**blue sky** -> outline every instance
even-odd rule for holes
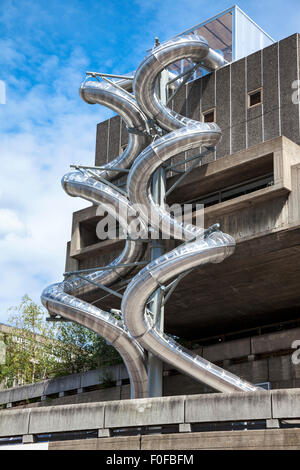
[[[55,0],[0,0],[0,79],[6,82],[7,100],[6,105],[0,104],[0,292],[0,321],[7,321],[7,308],[18,304],[22,296],[26,293],[39,303],[39,294],[46,285],[60,280],[64,269],[66,241],[70,239],[72,212],[86,206],[86,202],[68,197],[60,187],[61,176],[67,172],[71,163],[92,164],[94,158],[96,123],[110,116],[110,112],[104,108],[89,106],[79,99],[78,88],[86,70],[97,70],[110,73],[125,73],[133,70],[153,44],[155,35],[162,41],[181,32],[231,6],[230,2],[219,0],[210,2],[201,0],[100,0],[67,0],[63,2]],[[242,0],[237,4],[264,29],[277,40],[299,31],[300,9],[298,0],[266,0],[256,1]]]

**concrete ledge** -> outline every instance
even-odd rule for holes
[[[11,403],[10,401],[11,389],[7,389],[5,390],[1,390],[0,393],[0,405],[4,404]]]
[[[46,395],[50,395],[52,394],[75,389],[80,388],[81,384],[81,374],[72,374],[74,375],[65,376],[53,379],[50,380],[45,383],[44,393],[42,394]]]
[[[97,429],[104,427],[104,404],[101,403],[91,404],[69,405],[63,405],[59,407],[47,407],[31,410],[30,415],[29,434],[37,434],[55,432]]]
[[[162,424],[184,423],[184,406],[185,396],[180,397],[168,397],[144,399],[132,400],[125,400],[117,402],[106,403],[105,410],[105,428],[153,425]]]
[[[2,411],[0,415],[0,437],[18,436],[28,434],[29,424],[30,410],[24,410],[18,411],[11,410],[7,411]]]
[[[95,430],[119,428],[176,424],[203,423],[266,420],[270,423],[277,419],[300,418],[300,389],[272,391],[226,393],[222,393],[142,399],[66,405],[14,410],[6,410],[0,411],[0,436],[5,437],[31,434],[32,435],[47,433],[88,430]],[[186,426],[181,426],[182,430],[188,429]],[[181,432],[179,436],[185,436]]]
[[[104,367],[82,373],[59,377],[54,379],[45,380],[37,383],[13,388],[2,390],[0,390],[0,405],[10,403],[15,403],[25,401],[31,399],[37,399],[43,396],[58,394],[72,390],[76,390],[81,388],[98,385],[104,383],[108,377],[113,381],[128,379],[128,374],[124,364],[114,366]]]
[[[185,422],[208,422],[231,421],[268,419],[272,417],[271,408],[271,399],[270,392],[266,391],[260,392],[252,392],[244,393],[238,392],[230,394],[208,394],[187,396],[185,406]]]
[[[128,437],[123,437],[105,438],[67,441],[53,442],[49,442],[48,450],[117,450],[140,450],[140,436],[126,436]]]
[[[284,390],[277,390],[271,391],[272,404],[273,412],[273,418],[277,419],[292,418],[300,418],[300,398],[299,389],[286,389]]]
[[[201,432],[186,434],[170,434],[151,436],[141,436],[141,450],[300,450],[300,429],[281,429],[279,430],[262,430],[240,431],[223,431]]]

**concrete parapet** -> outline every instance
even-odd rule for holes
[[[258,420],[269,419],[272,417],[271,406],[271,397],[268,391],[253,392],[243,393],[239,392],[228,394],[208,394],[187,396],[185,402],[185,422],[193,423],[194,422],[214,422],[227,421]]]
[[[28,434],[29,430],[29,419],[31,412],[30,410],[22,410],[20,411],[10,410],[8,411],[1,411],[0,420],[0,437],[6,437],[24,435]]]
[[[91,404],[69,405],[63,405],[59,407],[47,407],[36,409],[32,409],[30,413],[29,434],[37,434],[59,432],[74,431],[96,429],[104,427],[104,404],[100,403],[93,403]]]
[[[67,391],[77,389],[81,387],[81,374],[72,374],[72,375],[60,377],[46,381],[44,389],[44,395],[49,395],[57,393],[64,391]]]
[[[105,427],[108,428],[138,426],[145,426],[150,425],[182,423],[184,422],[184,403],[185,399],[184,395],[179,397],[167,397],[132,400],[125,400],[117,402],[107,402],[105,406]]]
[[[227,393],[217,393],[202,395],[165,397],[157,398],[128,400],[55,406],[14,410],[0,410],[0,437],[5,437],[43,434],[73,431],[98,430],[100,436],[108,436],[111,429],[150,426],[179,425],[180,436],[193,430],[190,423],[214,423],[265,420],[267,428],[280,426],[280,420],[295,419],[300,419],[300,389]]]
[[[273,414],[273,418],[279,419],[290,418],[300,418],[300,396],[299,389],[286,389],[284,390],[275,390],[271,391],[272,403]]]

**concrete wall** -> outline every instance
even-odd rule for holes
[[[150,451],[161,450],[300,450],[300,429],[267,429],[269,430],[235,431],[202,432],[179,434],[168,434],[149,436],[138,436],[106,438],[57,442],[49,442],[48,450],[124,450],[146,450]]]
[[[279,429],[287,422],[296,426],[300,416],[300,389],[251,392],[221,393],[204,395],[168,397],[130,400],[113,402],[73,405],[67,405],[59,407],[47,407],[38,409],[5,411],[0,411],[0,437],[23,436],[23,442],[33,441],[34,437],[41,434],[77,431],[98,430],[99,436],[109,436],[115,429],[136,428],[141,433],[141,428],[151,426],[178,425],[179,434],[193,432],[195,424],[224,423],[264,421],[267,428]],[[148,436],[148,449],[152,438],[152,448],[164,448],[175,444],[158,444],[157,436]],[[296,442],[292,440],[291,445],[299,445],[299,433]],[[171,440],[177,437],[169,436]]]
[[[216,108],[216,121],[222,130],[223,134],[222,142],[218,145],[216,154],[211,154],[203,159],[203,164],[213,160],[239,151],[281,135],[285,136],[300,145],[300,120],[299,105],[292,104],[292,82],[299,79],[299,63],[298,50],[300,38],[297,33],[270,46],[233,63],[189,84],[181,90],[175,98],[173,105],[174,110],[194,119],[201,120],[201,114],[212,108]],[[102,165],[118,156],[121,146],[127,143],[128,138],[124,124],[120,118],[116,116],[97,125],[96,154],[95,161],[97,165]],[[263,104],[252,108],[248,109],[248,93],[261,87],[263,91]]]

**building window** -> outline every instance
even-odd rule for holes
[[[248,108],[251,108],[258,105],[262,104],[262,88],[255,90],[248,93]]]
[[[208,110],[202,113],[202,122],[209,123],[216,122],[216,116],[215,108]]]

